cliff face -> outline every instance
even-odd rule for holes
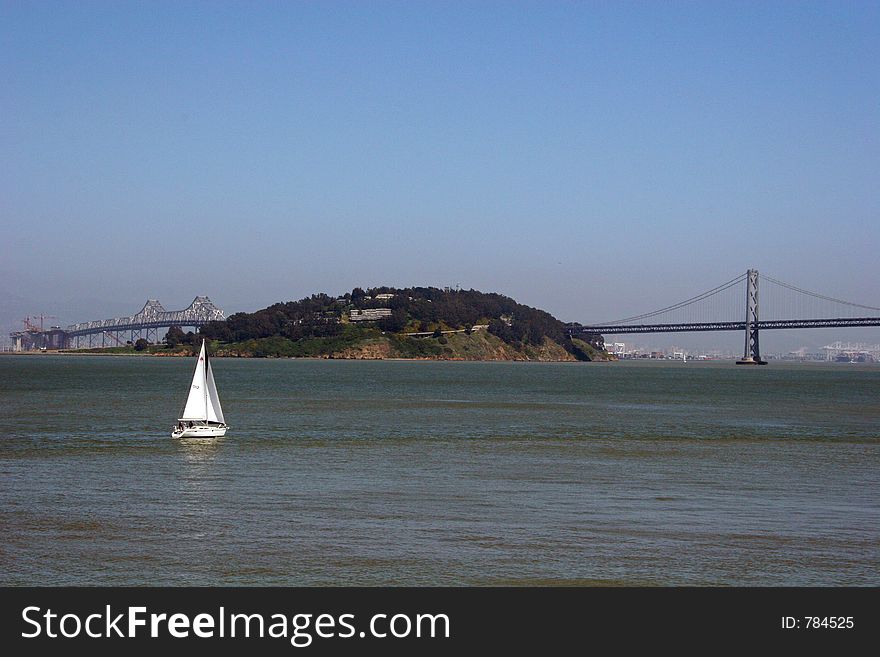
[[[342,359],[368,359],[407,358],[439,360],[492,361],[541,361],[546,362],[573,361],[578,360],[560,345],[546,337],[540,346],[526,346],[517,348],[484,331],[478,331],[469,335],[462,333],[446,336],[443,340],[434,338],[402,338],[398,336],[388,336],[363,342],[357,345],[332,353],[327,357]],[[418,347],[420,353],[413,353],[412,347]],[[417,340],[421,344],[415,345],[411,342]]]
[[[332,352],[327,357],[337,359],[365,359],[369,360],[393,358],[397,356],[392,348],[390,340],[383,338],[379,339],[366,340],[354,346],[343,349],[339,351]]]

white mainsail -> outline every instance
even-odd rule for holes
[[[182,414],[180,419],[185,420],[200,420],[204,421],[209,419],[208,410],[209,405],[208,400],[208,391],[206,377],[206,366],[205,343],[203,341],[194,373],[188,397]]]
[[[208,401],[207,408],[207,420],[210,422],[218,422],[225,425],[225,421],[220,403],[219,396],[216,387],[210,361],[206,359],[207,364],[206,371],[206,377]]]

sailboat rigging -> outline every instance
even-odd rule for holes
[[[180,416],[171,433],[172,438],[195,437],[219,437],[224,436],[228,428],[223,415],[210,361],[207,353],[205,340],[203,340],[196,364],[188,396]]]

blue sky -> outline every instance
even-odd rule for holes
[[[25,313],[46,312],[69,322],[135,312],[147,297],[159,297],[168,308],[183,307],[197,294],[208,294],[228,311],[249,310],[319,291],[338,293],[359,285],[455,285],[500,291],[568,320],[599,321],[662,307],[727,280],[749,267],[836,296],[879,306],[880,180],[880,4],[853,2],[730,3],[329,2],[80,2],[0,3],[0,319],[10,330]]]

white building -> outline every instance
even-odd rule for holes
[[[354,322],[363,321],[375,321],[392,315],[392,310],[389,308],[380,308],[376,309],[352,310],[350,313],[350,321]]]

